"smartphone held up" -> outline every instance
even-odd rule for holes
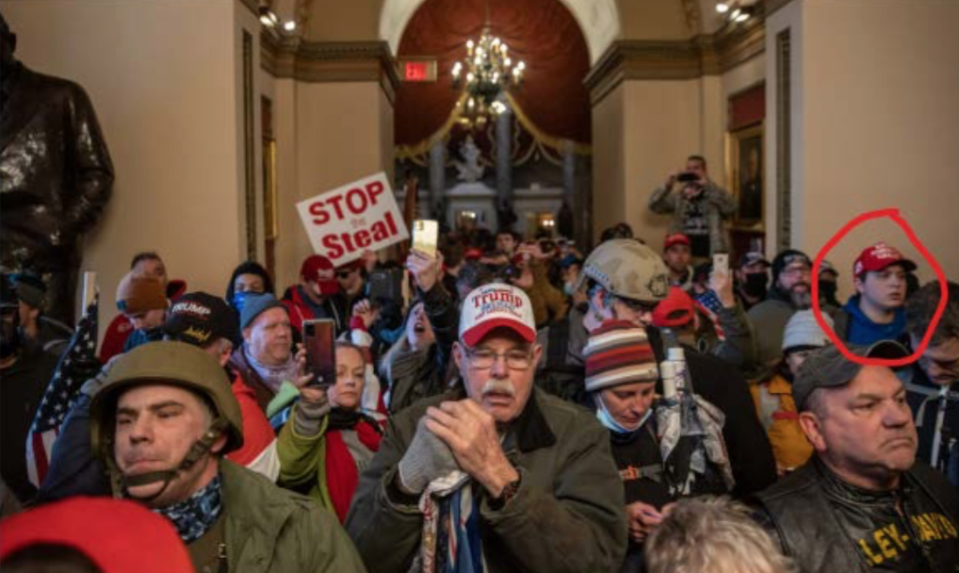
[[[313,377],[309,385],[316,387],[327,388],[335,383],[336,377],[334,323],[332,319],[305,320],[303,327],[303,338],[306,354],[307,368]]]

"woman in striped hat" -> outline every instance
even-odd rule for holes
[[[625,321],[608,321],[592,332],[584,351],[586,371],[586,389],[591,395],[596,406],[598,419],[609,431],[613,455],[623,482],[629,526],[630,544],[622,569],[622,573],[642,571],[642,543],[646,537],[663,519],[663,507],[673,501],[663,477],[663,462],[656,434],[653,407],[659,371],[654,353],[644,329]]]

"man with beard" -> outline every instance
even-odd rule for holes
[[[959,302],[959,283],[947,282],[947,305],[924,353],[912,368],[912,378],[907,385],[909,402],[913,410],[919,435],[919,458],[946,473],[953,485],[959,486],[959,303]],[[930,325],[941,300],[941,288],[938,281],[933,281],[920,288],[906,303],[907,332],[913,349],[918,348]]]
[[[907,259],[896,249],[881,242],[864,250],[854,263],[854,281],[857,292],[847,303],[837,317],[836,333],[844,339],[856,344],[867,345],[882,340],[898,340],[904,337],[906,322],[904,306],[906,297],[906,273],[917,269],[915,263]]]
[[[959,495],[942,476],[916,459],[917,436],[903,383],[888,366],[864,365],[848,360],[837,347],[830,346],[813,352],[800,367],[792,392],[799,410],[799,423],[816,452],[808,463],[756,497],[762,509],[758,517],[765,519],[787,555],[795,559],[803,573],[887,571],[901,572],[932,571],[955,571],[959,565]],[[908,357],[908,351],[896,342],[884,341],[869,347],[853,346],[849,349],[858,357],[893,359]]]
[[[612,571],[621,563],[627,542],[623,492],[605,430],[587,412],[536,389],[534,379],[542,350],[536,342],[535,324],[529,298],[520,288],[492,283],[474,290],[464,299],[453,357],[463,382],[455,391],[419,402],[390,419],[378,452],[361,478],[345,525],[369,569],[382,573],[417,571],[432,566],[434,571],[550,571],[557,572]]]
[[[754,306],[763,301],[768,291],[769,275],[768,270],[771,265],[760,251],[746,252],[740,259],[735,271],[736,285],[736,297],[747,313]]]
[[[669,279],[671,286],[678,286],[688,293],[692,290],[692,280],[694,272],[691,263],[691,243],[689,237],[682,233],[674,233],[667,236],[664,243],[663,259],[669,271]]]
[[[783,336],[786,325],[791,317],[797,311],[811,307],[811,289],[810,285],[811,261],[805,253],[791,248],[779,253],[772,262],[773,287],[768,293],[764,301],[750,309],[748,316],[754,327],[757,344],[757,361],[760,368],[771,366],[781,358]]]

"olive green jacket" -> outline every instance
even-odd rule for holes
[[[516,495],[498,510],[491,507],[484,493],[480,494],[480,527],[483,553],[490,572],[606,573],[619,570],[626,548],[627,531],[623,486],[611,454],[608,434],[589,411],[534,389],[522,414],[507,431],[504,441],[504,452],[522,476]],[[420,401],[391,418],[380,449],[369,468],[363,473],[345,525],[369,569],[378,573],[406,573],[419,550],[423,517],[415,503],[408,505],[395,503],[393,479],[400,459],[413,438],[418,421],[428,406],[465,397],[462,389],[458,391]]]
[[[365,573],[365,568],[352,543],[340,525],[335,515],[322,509],[307,497],[280,488],[262,476],[223,459],[219,464],[223,482],[223,502],[226,531],[225,540],[229,571],[239,573],[289,573],[294,572]]]

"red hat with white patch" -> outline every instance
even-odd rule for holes
[[[475,346],[493,329],[503,327],[512,329],[528,342],[533,343],[536,338],[535,320],[531,303],[525,292],[516,287],[499,283],[494,283],[479,287],[470,292],[463,303],[460,320],[459,337],[469,347]]]
[[[865,249],[856,260],[854,264],[854,277],[861,277],[864,273],[872,271],[880,271],[894,264],[900,264],[907,271],[912,271],[917,268],[916,264],[912,261],[906,258],[896,249],[883,242],[881,242]]]

